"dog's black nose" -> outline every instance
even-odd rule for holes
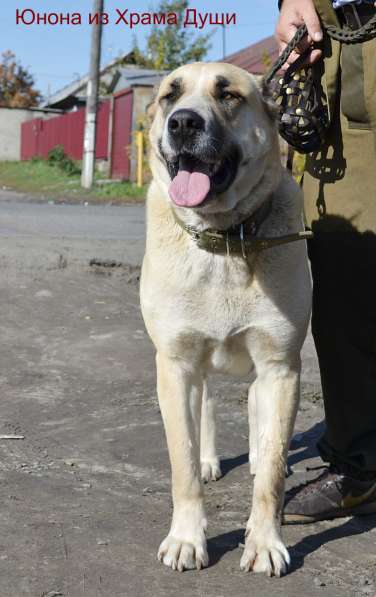
[[[191,137],[201,131],[205,131],[205,121],[197,112],[187,109],[179,109],[170,116],[168,123],[168,131],[173,138],[183,140]]]

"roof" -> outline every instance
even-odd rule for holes
[[[1,106],[0,104],[0,110],[11,110],[15,111],[18,110],[32,112],[38,113],[36,112],[50,113],[61,114],[62,112],[61,110],[57,109],[47,108],[36,106],[29,107],[9,106]]]
[[[253,74],[260,75],[265,74],[269,68],[278,58],[278,45],[273,35],[260,41],[224,58],[222,61],[233,64],[244,69]]]
[[[100,74],[100,82],[104,84],[108,87],[109,92],[113,92],[122,89],[136,85],[142,85],[152,87],[161,80],[165,73],[161,71],[157,71],[149,69],[145,69],[132,64],[126,64],[127,58],[131,58],[131,54],[128,54],[124,57],[118,58],[101,69]],[[44,107],[51,106],[58,108],[70,108],[72,103],[72,98],[79,97],[85,101],[87,84],[89,79],[89,74],[67,85],[49,97],[43,104]],[[73,104],[77,103],[73,100]]]
[[[160,82],[167,73],[166,71],[156,71],[154,70],[141,68],[136,66],[137,67],[121,68],[119,69],[120,77],[116,84],[114,91],[118,91],[122,89],[134,86],[148,86],[152,87]]]

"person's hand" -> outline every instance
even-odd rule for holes
[[[323,36],[319,19],[312,0],[284,0],[282,6],[279,19],[276,27],[275,36],[277,40],[280,54],[283,52],[288,42],[292,39],[300,25],[305,23],[308,30],[308,34],[291,54],[287,62],[284,66],[285,69],[298,58],[301,53],[312,47],[313,43],[321,41]],[[312,64],[320,58],[321,54],[321,50],[317,49],[312,49],[306,60],[306,64]]]

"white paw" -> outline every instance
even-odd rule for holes
[[[210,481],[217,481],[222,475],[222,474],[218,457],[213,459],[201,460],[201,476],[202,480],[206,483]]]
[[[161,544],[158,553],[158,559],[166,565],[174,570],[182,571],[186,569],[200,569],[208,565],[208,558],[205,533],[207,525],[207,522],[203,508],[202,502],[193,502],[181,503],[174,511],[170,532]]]
[[[279,577],[286,574],[290,561],[290,557],[288,552],[282,541],[277,537],[268,540],[266,535],[259,541],[254,540],[250,534],[246,541],[244,550],[239,567],[246,572],[253,571],[258,573],[261,572],[266,573],[267,576],[274,576]]]
[[[158,553],[158,559],[166,565],[174,570],[182,571],[192,569],[196,569],[200,570],[208,565],[208,556],[206,546],[206,541],[201,539],[193,543],[185,541],[170,534],[164,540],[161,544]]]

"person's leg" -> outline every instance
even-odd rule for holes
[[[348,465],[360,471],[376,471],[376,257],[376,235],[372,232],[360,234],[347,222],[336,216],[328,216],[328,232],[322,227],[316,231],[315,238],[310,247],[310,256],[313,280],[313,299],[312,330],[319,360],[326,419],[326,431],[319,444],[319,450],[324,460],[339,466]],[[340,233],[329,229],[332,225],[339,226],[343,229]]]
[[[348,507],[364,513],[376,510],[376,219],[376,103],[373,99],[376,93],[376,41],[342,50],[341,94],[337,97],[337,107],[328,143],[319,154],[308,157],[304,182],[305,204],[307,222],[314,232],[314,239],[308,244],[313,280],[313,304],[312,327],[320,368],[326,419],[326,432],[318,444],[322,458],[337,468],[319,477],[314,492],[303,489],[286,498],[285,518],[288,523],[349,514]],[[330,493],[334,485],[327,482],[330,476],[336,476],[335,495]],[[355,501],[347,500],[348,495],[356,497]]]
[[[322,455],[331,462],[339,460],[353,465],[362,470],[376,470],[376,281],[375,277],[376,265],[376,109],[372,100],[376,93],[376,41],[342,48],[340,92],[330,140],[320,156],[313,156],[308,160],[305,178],[305,206],[315,236],[309,247],[313,279],[313,312],[312,327],[320,364],[327,426],[326,433],[319,445]]]

